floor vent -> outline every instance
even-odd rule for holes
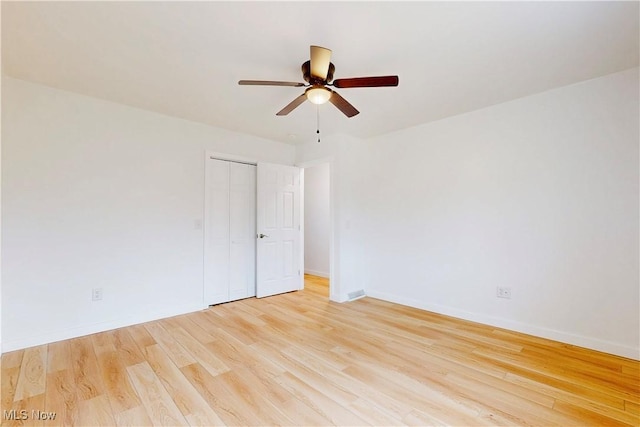
[[[354,300],[362,297],[366,295],[365,294],[363,290],[360,290],[356,291],[348,293],[348,296],[349,300]]]

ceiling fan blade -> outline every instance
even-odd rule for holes
[[[281,116],[287,115],[288,114],[304,102],[307,98],[306,99],[306,94],[303,93],[303,94],[296,98],[290,103],[277,113],[276,115]]]
[[[398,76],[378,76],[376,77],[369,77],[347,78],[340,79],[334,80],[333,85],[338,88],[369,87],[398,86],[399,80]]]
[[[326,80],[330,64],[332,50],[317,46],[310,46],[310,73],[312,77],[318,78],[322,80]]]
[[[306,85],[303,83],[295,82],[273,81],[249,80],[241,80],[237,83],[240,85],[252,85],[275,86],[282,86],[301,87]]]
[[[349,118],[359,114],[359,111],[352,105],[336,92],[332,90],[332,95],[328,100],[339,109],[343,113]]]

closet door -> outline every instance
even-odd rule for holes
[[[208,159],[206,165],[205,194],[205,246],[204,251],[205,255],[204,266],[204,303],[210,305],[228,301],[229,297],[230,235],[230,202],[229,198],[230,192],[230,162],[214,159]]]
[[[229,300],[233,300],[250,297],[256,295],[256,166],[237,163],[230,163],[230,249],[229,288]]]
[[[205,198],[205,218],[204,303],[210,305],[255,296],[256,288],[256,166],[221,160],[208,158],[206,165]]]

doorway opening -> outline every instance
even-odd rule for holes
[[[330,293],[332,229],[331,218],[331,194],[330,163],[326,161],[321,163],[316,163],[304,168],[304,252],[305,289],[319,293],[328,298]]]

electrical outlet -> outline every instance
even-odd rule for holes
[[[497,287],[497,297],[500,298],[510,299],[511,297],[511,288],[507,287]]]
[[[92,301],[97,301],[102,300],[103,294],[103,289],[101,288],[93,288],[92,291]]]

